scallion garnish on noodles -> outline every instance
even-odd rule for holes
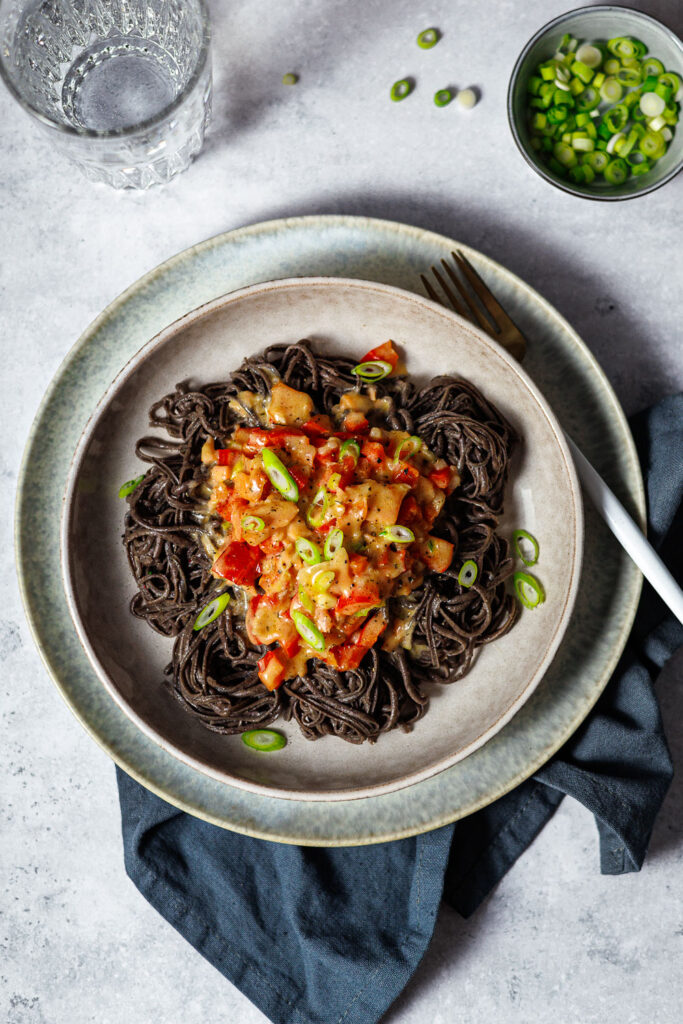
[[[199,631],[218,617],[225,609],[230,601],[230,595],[226,592],[216,597],[203,608],[197,617],[193,626],[193,631]]]
[[[479,570],[476,562],[472,560],[466,560],[461,567],[457,579],[458,583],[463,587],[468,589],[477,581]]]

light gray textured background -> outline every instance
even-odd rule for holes
[[[482,249],[533,285],[567,316],[593,350],[629,414],[683,385],[680,319],[683,176],[651,196],[624,204],[595,204],[567,197],[537,180],[514,149],[504,118],[505,89],[516,54],[539,25],[572,5],[564,0],[434,0],[430,3],[401,0],[214,0],[215,119],[203,154],[187,173],[162,190],[121,195],[75,177],[4,91],[0,91],[0,173],[3,394],[1,429],[0,654],[3,658],[0,799],[0,1018],[9,1024],[263,1023],[264,1017],[209,966],[145,903],[123,873],[114,767],[64,707],[33,646],[21,609],[13,567],[11,516],[21,452],[40,398],[70,345],[101,309],[137,277],[186,246],[226,229],[283,215],[335,212],[387,217],[435,229]],[[599,876],[595,827],[587,812],[568,801],[479,912],[466,923],[444,908],[431,946],[415,977],[386,1018],[388,1024],[505,1022],[667,1024],[679,1021],[683,999],[683,916],[680,899],[683,863],[683,785],[675,781],[659,819],[643,873],[616,878]],[[658,684],[674,759],[682,762],[681,657]],[[430,95],[446,84],[481,88],[482,101],[473,112],[434,108]],[[640,6],[682,32],[683,10],[679,0],[642,0]],[[402,105],[388,103],[387,85],[406,73],[418,78],[418,92]],[[416,33],[433,24],[445,33],[437,49],[423,54],[414,44]],[[294,90],[278,84],[289,69],[302,75]]]

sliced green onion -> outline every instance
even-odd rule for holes
[[[124,483],[120,488],[118,492],[118,498],[125,498],[131,494],[144,479],[145,473]]]
[[[394,82],[390,91],[390,97],[392,101],[397,102],[406,98],[413,91],[413,83],[408,79],[404,79]]]
[[[616,77],[610,76],[603,83],[600,89],[600,96],[605,102],[614,103],[618,103],[623,94],[623,87]]]
[[[434,95],[434,104],[438,107],[443,107],[449,104],[454,97],[450,89],[439,89]]]
[[[460,106],[466,109],[471,109],[477,104],[477,95],[472,88],[467,88],[460,91],[457,96],[457,101]]]
[[[405,526],[397,524],[381,529],[379,536],[392,543],[399,543],[403,544],[412,542],[416,539],[412,530]]]
[[[282,84],[289,86],[297,84],[299,77],[294,73],[287,73],[283,75]]]
[[[536,577],[529,573],[519,571],[514,573],[513,580],[516,592],[521,602],[528,608],[533,608],[545,601],[545,593],[543,587]]]
[[[639,102],[640,109],[646,117],[656,117],[662,114],[666,106],[666,100],[655,92],[647,92],[642,95]]]
[[[244,515],[241,521],[241,526],[243,531],[262,532],[265,528],[265,523],[262,518],[254,515]]]
[[[620,84],[629,88],[639,85],[642,79],[640,71],[636,68],[624,67],[617,72],[616,77]]]
[[[681,78],[676,74],[672,72],[665,72],[658,76],[658,83],[668,85],[671,89],[674,96],[675,97],[681,87]]]
[[[662,75],[665,71],[664,65],[658,59],[650,56],[644,58],[642,65],[643,76],[645,77]]]
[[[417,37],[417,45],[423,49],[430,49],[439,41],[440,35],[437,29],[432,28],[421,31]]]
[[[311,613],[314,613],[315,609],[314,603],[312,599],[306,592],[302,586],[299,586],[299,598],[304,608]]]
[[[656,160],[662,157],[666,150],[666,143],[660,132],[654,132],[650,130],[644,134],[639,143],[639,149],[642,154],[650,160]]]
[[[628,166],[623,159],[617,158],[609,163],[604,173],[605,180],[611,184],[618,185],[623,183],[628,176],[629,170]]]
[[[607,42],[607,49],[617,57],[622,58],[626,58],[637,57],[645,52],[645,48],[639,41],[626,37],[614,37]]]
[[[216,597],[201,610],[196,619],[193,626],[193,631],[199,631],[218,617],[225,609],[230,601],[230,597],[229,593],[223,593]]]
[[[586,112],[596,108],[600,102],[600,94],[597,89],[591,85],[584,90],[576,100],[576,108],[581,112]]]
[[[374,360],[361,363],[352,368],[351,372],[355,375],[369,381],[374,381],[382,379],[391,374],[393,368],[390,362],[382,360]]]
[[[576,51],[576,60],[593,69],[599,66],[602,60],[602,53],[598,48],[590,44],[582,44]]]
[[[329,497],[327,492],[321,487],[314,497],[306,512],[306,518],[309,525],[315,528],[321,525],[325,516],[329,503]]]
[[[324,544],[324,555],[327,560],[331,560],[344,545],[344,534],[342,530],[337,528],[330,532]]]
[[[335,580],[335,573],[331,570],[327,570],[323,568],[315,572],[312,581],[312,588],[314,593],[318,594],[322,594],[326,592]]]
[[[309,646],[318,651],[324,651],[326,646],[324,636],[318,627],[305,615],[300,610],[295,609],[291,614],[295,627],[300,635]]]
[[[319,546],[313,542],[305,538],[300,537],[296,540],[295,547],[298,555],[307,565],[316,565],[322,561],[322,555]]]
[[[415,435],[413,435],[400,442],[394,455],[393,462],[397,463],[402,459],[408,459],[421,450],[423,442],[421,438]]]
[[[476,562],[472,560],[467,560],[462,565],[457,578],[458,583],[463,587],[468,589],[477,581],[479,570]]]
[[[515,549],[517,555],[526,566],[532,566],[537,562],[539,554],[539,546],[537,540],[529,533],[525,530],[519,529],[514,531],[513,536],[513,542]],[[526,542],[532,546],[533,552],[533,557],[527,558],[523,552],[520,545],[520,541]]]
[[[353,440],[346,440],[341,446],[339,456],[339,460],[340,462],[347,457],[352,457],[354,461],[354,465],[357,463],[360,456],[360,446],[358,442]]]
[[[329,491],[336,492],[340,485],[341,481],[341,474],[337,472],[332,474],[327,481],[327,488]]]
[[[299,490],[296,482],[278,456],[269,447],[261,450],[261,458],[265,472],[274,488],[287,500],[295,502],[299,500]]]
[[[253,729],[242,733],[242,741],[248,748],[264,752],[270,752],[279,750],[285,747],[287,742],[285,737],[280,733],[273,730],[259,729]]]

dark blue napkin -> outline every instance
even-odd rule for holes
[[[683,639],[683,629],[646,584],[632,635],[615,673],[594,711],[561,751],[532,778],[495,803],[458,823],[415,838],[365,847],[338,849],[293,847],[248,838],[220,829],[173,808],[118,770],[126,871],[147,900],[204,956],[276,1024],[372,1024],[382,1016],[413,974],[429,943],[442,896],[463,915],[471,914],[549,819],[565,794],[571,795],[594,813],[599,834],[601,871],[616,874],[641,868],[654,821],[669,785],[673,771],[651,682]],[[670,397],[631,423],[647,482],[651,539],[679,580],[683,577],[683,395]]]

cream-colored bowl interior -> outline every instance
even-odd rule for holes
[[[550,409],[522,369],[481,332],[434,303],[395,288],[354,280],[317,278],[272,282],[237,291],[194,311],[150,341],[121,372],[96,409],[76,452],[67,487],[62,534],[62,557],[70,609],[85,648],[105,687],[137,725],[177,757],[228,783],[276,796],[319,800],[346,799],[399,789],[443,770],[480,746],[506,723],[537,686],[565,632],[576,593],[582,553],[583,519],[579,488],[566,444]],[[518,525],[534,533],[541,546],[537,569],[548,600],[534,611],[524,611],[510,634],[482,649],[470,673],[456,684],[430,686],[431,708],[410,734],[395,731],[359,748],[329,736],[313,743],[304,739],[295,724],[276,723],[289,738],[285,750],[269,755],[248,750],[239,737],[213,734],[194,719],[166,689],[163,672],[173,645],[130,614],[128,604],[135,590],[121,541],[125,506],[116,496],[120,484],[145,469],[134,459],[135,440],[148,433],[148,407],[183,379],[199,384],[227,377],[248,353],[260,352],[270,345],[309,337],[322,352],[358,356],[390,336],[404,350],[408,372],[421,382],[443,372],[458,374],[474,382],[511,422],[523,439],[513,460],[501,530],[507,537]]]

